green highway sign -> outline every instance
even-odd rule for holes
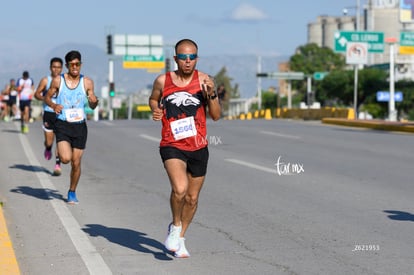
[[[369,65],[368,68],[375,68],[381,70],[389,70],[390,66],[390,63],[381,63],[377,64]]]
[[[401,54],[410,54],[410,55],[414,54],[414,32],[402,32],[400,33],[399,52]]]
[[[355,31],[336,31],[334,35],[334,50],[337,52],[346,52],[348,42],[360,42],[368,44],[368,53],[380,53],[384,52],[384,32],[377,32]]]
[[[324,78],[328,73],[329,72],[315,72],[313,75],[313,79],[316,80],[323,80]]]
[[[126,55],[123,57],[123,61],[136,61],[143,62],[160,61],[164,61],[164,56],[162,55],[158,56],[152,55]]]
[[[293,80],[302,80],[306,77],[305,76],[303,72],[273,72],[269,73],[258,73],[257,72],[256,77],[264,77],[272,79],[276,79]]]
[[[401,32],[400,35],[400,46],[414,46],[414,32]]]

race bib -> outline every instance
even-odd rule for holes
[[[83,121],[85,116],[84,113],[84,109],[80,108],[71,108],[73,109],[69,109],[65,110],[65,115],[67,123],[68,122],[78,122]]]
[[[176,140],[180,140],[189,137],[196,136],[197,133],[193,116],[192,116],[174,121],[170,123],[171,129],[173,133],[175,141]]]

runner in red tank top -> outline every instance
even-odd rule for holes
[[[164,115],[162,118],[162,139],[160,143],[160,147],[168,146],[172,146],[182,150],[193,151],[200,149],[207,146],[206,139],[206,107],[207,101],[200,86],[198,70],[195,70],[190,83],[184,87],[180,87],[174,84],[171,76],[172,72],[167,72],[164,87],[162,99],[161,101],[164,107]],[[189,117],[193,117],[194,124],[192,120],[187,124],[181,123],[175,126],[175,122]],[[183,136],[190,136],[186,138],[176,138],[180,135]]]
[[[184,39],[177,42],[175,49],[176,54],[174,58],[178,68],[173,72],[168,72],[157,77],[154,82],[152,93],[149,99],[154,121],[162,121],[162,136],[160,144],[160,154],[170,181],[171,187],[170,203],[172,214],[172,221],[168,228],[168,234],[165,245],[168,250],[175,252],[175,257],[184,258],[191,256],[185,246],[184,235],[197,209],[198,199],[206,174],[209,154],[206,139],[206,108],[213,121],[220,118],[221,110],[218,98],[216,93],[213,79],[206,74],[195,69],[197,61],[198,47],[196,43],[189,39]]]

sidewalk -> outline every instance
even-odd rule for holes
[[[405,132],[410,133],[414,133],[414,122],[393,122],[381,120],[364,120],[354,119],[332,118],[323,118],[321,123],[329,124],[345,126],[355,127],[359,127],[377,130],[390,131]]]

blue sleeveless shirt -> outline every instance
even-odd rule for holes
[[[85,121],[85,116],[84,107],[87,99],[85,90],[84,85],[84,79],[83,75],[80,75],[80,79],[78,84],[76,88],[72,89],[68,88],[65,81],[64,74],[61,74],[61,80],[58,94],[56,100],[56,104],[63,105],[63,109],[61,113],[56,117],[60,120],[71,122],[75,122],[80,123]]]
[[[45,96],[50,87],[52,81],[52,77],[51,76],[47,76],[47,84],[45,88],[42,92],[42,95]],[[45,112],[50,112],[54,113],[54,110],[44,102],[43,103],[43,108]],[[56,95],[53,95],[51,99],[52,102],[55,103],[56,103]]]

